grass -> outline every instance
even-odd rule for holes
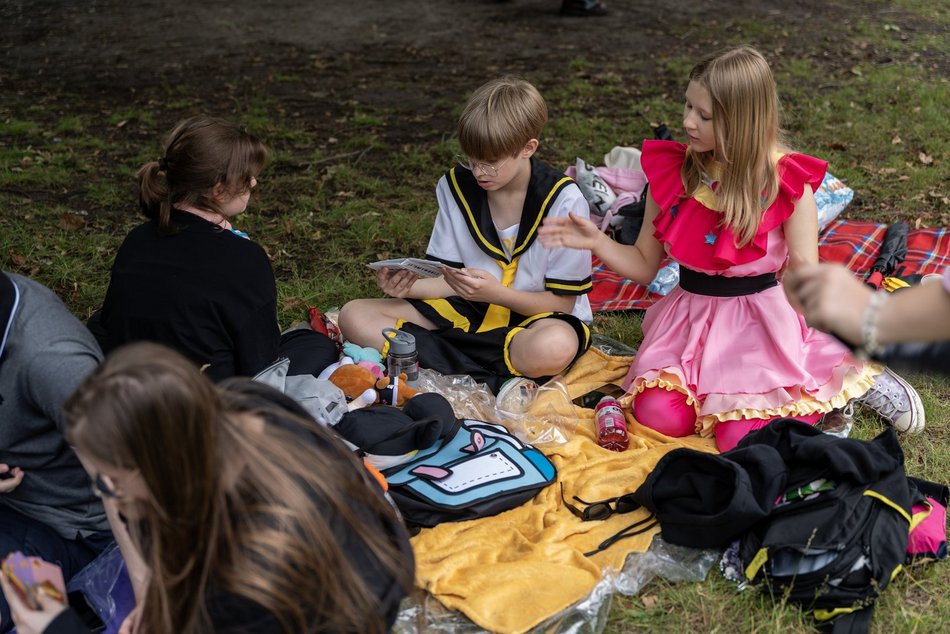
[[[258,88],[229,85],[223,107],[202,100],[200,87],[156,85],[118,102],[82,109],[85,97],[61,91],[36,102],[12,96],[0,104],[0,266],[33,276],[54,289],[81,319],[101,305],[114,253],[126,232],[137,223],[133,176],[139,164],[159,157],[161,138],[176,120],[205,109],[240,121],[270,144],[274,158],[239,225],[270,253],[278,282],[280,323],[284,328],[305,317],[307,306],[334,309],[350,298],[377,294],[365,261],[424,252],[435,211],[432,188],[458,148],[450,133],[462,99],[435,98],[426,112],[402,112],[396,104],[349,102],[335,112],[300,118],[281,95],[319,93],[296,68],[275,73],[272,85]],[[856,190],[856,200],[845,213],[856,219],[891,221],[901,218],[929,225],[950,226],[950,138],[944,129],[950,94],[946,73],[950,11],[943,3],[902,0],[892,3],[884,25],[857,16],[843,29],[816,21],[814,29],[824,29],[834,64],[823,54],[787,56],[779,52],[795,38],[779,22],[734,21],[722,30],[722,44],[752,43],[769,53],[786,110],[785,121],[793,146],[829,160],[831,171]],[[636,146],[664,121],[677,133],[683,80],[696,55],[670,49],[643,60],[621,59],[608,69],[598,60],[581,55],[565,60],[558,74],[533,76],[552,109],[539,156],[554,165],[571,165],[578,156],[596,164],[615,145]],[[750,590],[740,594],[713,569],[704,583],[651,582],[637,597],[614,597],[607,632],[811,632],[813,623],[799,609]],[[945,563],[914,568],[900,575],[878,603],[872,632],[936,632],[950,619],[950,569]],[[903,439],[909,474],[946,482],[950,475],[950,384],[945,377],[913,376],[925,403],[929,427],[923,435]],[[609,313],[596,316],[594,330],[636,346],[641,338],[640,315]],[[865,417],[856,424],[856,435],[869,438],[883,429],[877,421]]]

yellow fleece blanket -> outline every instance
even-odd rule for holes
[[[537,446],[551,459],[558,471],[558,483],[544,490],[530,502],[499,515],[465,522],[447,523],[420,532],[412,541],[417,562],[417,584],[450,608],[461,612],[486,630],[507,634],[524,632],[588,596],[608,568],[619,571],[629,553],[646,551],[659,528],[619,541],[603,551],[586,558],[583,553],[593,550],[604,540],[648,515],[644,509],[630,514],[616,514],[604,521],[581,521],[566,508],[561,498],[561,487],[567,500],[582,509],[584,505],[572,499],[575,495],[591,503],[634,491],[666,452],[682,446],[715,452],[713,440],[696,437],[672,439],[641,426],[628,416],[630,442],[627,451],[619,453],[600,448],[595,441],[594,411],[569,405],[555,394],[542,391],[528,412],[556,410],[563,426],[574,431],[570,442]],[[562,378],[572,399],[623,380],[633,357],[609,356],[592,347]]]

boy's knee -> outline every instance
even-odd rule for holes
[[[569,328],[557,329],[548,345],[547,349],[549,361],[552,366],[559,368],[558,372],[567,368],[577,356],[579,343],[577,335]]]
[[[348,327],[351,328],[358,325],[362,320],[360,318],[370,313],[368,303],[371,300],[363,299],[354,299],[345,303],[340,310],[338,319],[340,328],[345,331]]]
[[[576,357],[579,345],[577,336],[569,326],[559,326],[541,328],[534,331],[530,329],[515,337],[516,342],[519,336],[524,338],[520,343],[518,356],[524,368],[516,366],[519,371],[529,377],[552,376],[558,374],[567,368]]]

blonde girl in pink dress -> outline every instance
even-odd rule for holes
[[[810,328],[790,304],[781,287],[780,276],[785,269],[818,262],[818,223],[813,191],[822,183],[826,162],[787,150],[781,139],[778,97],[770,68],[760,53],[745,46],[720,53],[696,65],[690,73],[682,122],[688,142],[644,141],[641,163],[649,181],[644,226],[634,246],[614,242],[587,219],[573,216],[547,219],[538,234],[545,247],[566,246],[592,250],[609,268],[645,286],[651,282],[665,254],[680,263],[681,284],[647,311],[643,323],[644,338],[625,381],[626,403],[640,423],[675,438],[691,434],[714,435],[721,452],[733,448],[745,435],[779,417],[791,417],[814,424],[826,413],[857,401],[873,408],[900,431],[921,431],[925,421],[917,391],[882,365],[858,361],[839,340]]]

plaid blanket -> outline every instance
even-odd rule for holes
[[[819,257],[821,261],[838,262],[845,265],[859,277],[864,278],[877,256],[879,246],[887,228],[886,224],[837,219],[829,224],[819,237]],[[593,262],[593,289],[589,296],[593,311],[643,310],[657,301],[661,296],[649,292],[647,288],[617,275],[605,267],[595,256]],[[902,275],[940,273],[950,264],[950,228],[925,228],[910,231],[908,235],[908,255],[898,267],[898,273]]]

